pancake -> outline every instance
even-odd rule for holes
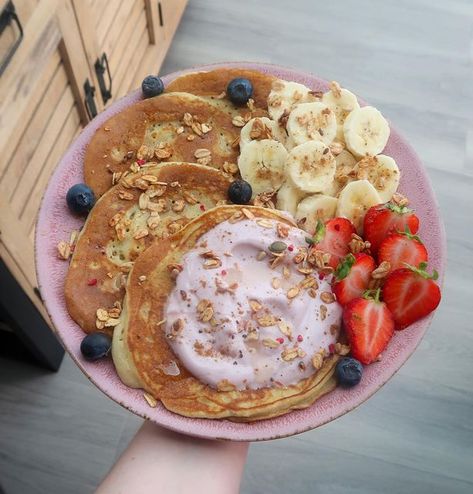
[[[67,308],[71,316],[86,333],[99,329],[111,332],[116,321],[112,320],[118,317],[124,294],[125,279],[135,258],[155,241],[172,235],[190,221],[226,198],[230,179],[223,173],[207,166],[188,163],[166,163],[155,166],[143,166],[140,172],[127,176],[100,198],[90,213],[78,239],[65,282],[65,295]],[[110,319],[104,312],[103,321],[96,320],[96,312],[99,308],[112,310]]]
[[[253,94],[252,98],[256,107],[262,109],[267,109],[267,99],[272,87],[273,82],[277,80],[276,77],[253,70],[241,68],[221,68],[209,71],[188,73],[177,78],[167,85],[166,92],[185,92],[200,96],[214,99],[219,96],[225,93],[228,83],[234,78],[241,77],[250,80],[253,86]],[[228,102],[227,97],[220,101]]]
[[[195,219],[173,237],[153,244],[136,261],[128,279],[125,301],[120,324],[115,330],[112,349],[114,362],[121,379],[128,385],[142,388],[161,401],[166,408],[183,416],[215,419],[222,418],[238,421],[253,421],[278,416],[293,410],[310,406],[316,399],[334,389],[336,384],[333,374],[338,355],[332,354],[324,359],[318,371],[295,384],[284,387],[270,387],[255,389],[238,390],[231,386],[217,390],[201,382],[188,372],[172,350],[165,335],[163,316],[168,298],[175,284],[175,272],[183,256],[195,247],[201,236],[219,224],[238,215],[244,217],[241,206],[223,206],[214,209]],[[262,218],[275,220],[283,225],[296,226],[293,222],[277,211],[254,207],[246,207],[258,222]]]
[[[140,101],[123,110],[109,119],[96,131],[87,148],[84,160],[84,173],[85,181],[98,197],[107,191],[119,175],[129,170],[130,166],[137,168],[136,160],[153,161],[196,162],[219,168],[226,162],[235,163],[238,155],[238,142],[240,128],[232,124],[231,116],[212,105],[206,100],[187,93],[169,93],[152,98]]]

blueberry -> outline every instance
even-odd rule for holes
[[[247,204],[251,200],[252,194],[252,189],[251,185],[247,182],[243,180],[234,180],[230,185],[228,191],[228,196],[231,202],[235,204]]]
[[[66,197],[67,204],[69,208],[73,213],[85,215],[91,210],[95,203],[95,197],[93,192],[87,185],[83,184],[74,184],[68,191]]]
[[[160,95],[164,90],[164,84],[161,78],[156,76],[148,75],[142,82],[142,93],[144,98],[149,98]]]
[[[251,97],[253,93],[253,88],[252,84],[248,79],[240,78],[236,78],[231,80],[227,87],[227,95],[231,102],[239,106],[246,104]]]
[[[352,387],[358,384],[361,380],[363,372],[363,367],[361,363],[357,360],[351,357],[344,357],[338,361],[335,371],[336,376],[338,380],[339,385],[347,388]]]
[[[90,361],[94,361],[99,359],[105,356],[110,352],[112,341],[110,336],[102,332],[95,332],[89,334],[85,336],[81,343],[80,349],[82,354],[84,358]]]

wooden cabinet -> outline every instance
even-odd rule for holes
[[[94,73],[94,80],[100,100],[100,105],[107,105],[126,94],[131,88],[138,87],[143,78],[150,73],[155,73],[162,62],[167,51],[186,4],[183,0],[162,1],[154,0],[72,0],[79,24],[84,27],[84,43],[89,65]],[[94,23],[90,23],[88,19],[95,19]]]
[[[45,313],[37,294],[34,263],[34,225],[43,192],[50,176],[58,161],[76,135],[95,113],[139,85],[145,75],[158,72],[186,4],[183,0],[168,1],[146,0],[16,0],[12,2],[0,0],[0,13],[13,6],[18,20],[2,27],[0,31],[0,57],[6,58],[11,48],[17,46],[0,78],[0,257],[44,317]]]

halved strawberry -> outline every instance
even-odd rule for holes
[[[392,202],[387,202],[389,203],[376,205],[370,208],[365,215],[363,233],[365,240],[371,243],[370,249],[373,255],[376,255],[381,244],[384,239],[389,233],[397,231],[405,231],[406,225],[412,234],[417,233],[419,226],[419,220],[412,210],[406,206],[401,206]]]
[[[349,253],[349,247],[348,245],[352,238],[352,234],[356,233],[355,227],[348,219],[339,217],[328,220],[324,223],[319,220],[317,224],[314,236],[310,241],[313,245],[313,248],[324,252],[330,254],[329,265],[335,269],[342,258]]]
[[[428,258],[428,252],[418,236],[412,235],[406,226],[406,232],[393,233],[386,237],[381,244],[378,251],[378,263],[385,261],[390,263],[391,271],[406,267],[406,264],[417,266],[423,262],[427,262]]]
[[[346,333],[350,343],[351,351],[352,356],[364,364],[369,364],[375,361],[378,357],[385,349],[392,337],[394,332],[394,321],[391,313],[385,304],[379,300],[380,289],[377,289],[373,297],[367,293],[363,298],[356,298],[343,308],[343,320]]]
[[[363,293],[367,290],[370,279],[370,275],[376,266],[373,258],[365,253],[352,254],[350,253],[339,263],[335,271],[335,281],[331,288],[336,297],[338,302],[343,306],[347,304],[352,300],[356,298],[362,297]]]
[[[441,299],[441,294],[439,286],[434,282],[438,277],[438,273],[434,270],[431,276],[426,271],[427,263],[422,263],[417,267],[411,266],[393,271],[386,279],[383,289],[383,299],[392,313],[396,325],[396,329],[400,330],[405,328],[416,321],[424,317],[437,308]]]

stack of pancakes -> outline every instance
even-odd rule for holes
[[[186,74],[169,84],[164,94],[134,104],[112,117],[96,132],[87,149],[84,162],[84,179],[99,199],[89,215],[76,244],[65,284],[66,303],[71,316],[85,332],[103,331],[113,334],[113,358],[120,376],[128,386],[142,388],[172,411],[185,416],[251,421],[280,415],[292,409],[308,407],[316,399],[334,388],[333,370],[338,357],[333,355],[325,359],[323,367],[312,376],[292,386],[245,390],[216,390],[199,381],[188,372],[175,356],[166,340],[162,322],[163,309],[174,284],[179,260],[194,247],[202,235],[216,225],[231,218],[241,207],[227,205],[227,191],[230,184],[238,175],[237,159],[241,125],[235,125],[234,119],[267,115],[266,101],[275,77],[244,69],[219,69],[214,71]],[[253,100],[246,107],[236,107],[224,96],[228,82],[235,77],[245,77],[252,82],[254,90]],[[273,210],[252,206],[255,217],[268,218],[294,226],[286,217]]]

